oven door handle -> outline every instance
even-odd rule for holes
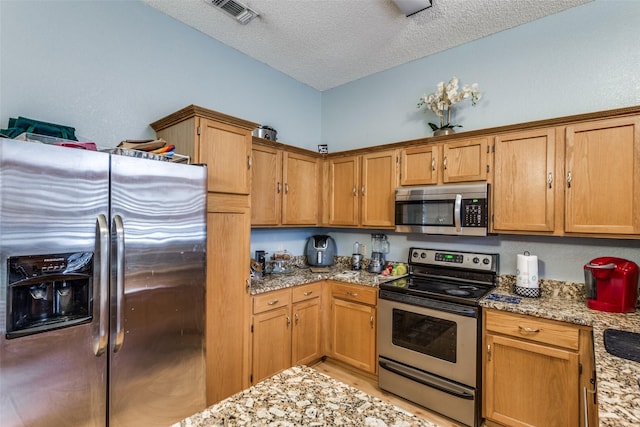
[[[434,383],[426,380],[422,378],[418,378],[400,369],[394,367],[387,363],[383,361],[379,361],[379,366],[384,369],[408,379],[422,384],[440,391],[454,396],[460,398],[468,400],[472,400],[475,398],[472,394],[465,392],[460,392],[445,388],[440,385]]]

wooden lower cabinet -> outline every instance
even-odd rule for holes
[[[310,363],[322,357],[323,353],[321,345],[322,321],[321,323],[322,282],[308,284],[260,294],[253,297],[252,336],[252,366],[251,383],[256,383],[294,365]]]
[[[329,340],[328,356],[336,359],[362,370],[375,374],[377,370],[376,357],[376,338],[377,288],[347,284],[339,282],[328,281],[330,288],[330,313],[328,342]]]
[[[590,328],[517,314],[487,309],[484,314],[484,324],[483,415],[490,424],[509,426],[571,426],[584,425],[585,408],[590,425],[597,425],[597,416],[593,395],[586,392],[592,389],[591,380],[595,378],[593,362],[593,348]]]
[[[314,283],[314,284],[298,286],[292,289],[292,323],[293,321],[291,344],[291,355],[292,365],[307,364],[319,359],[323,356],[322,340],[322,334],[323,330],[322,325],[322,283]]]

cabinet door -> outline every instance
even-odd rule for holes
[[[284,151],[283,156],[283,178],[284,186],[282,216],[282,225],[317,225],[318,221],[320,187],[319,183],[320,171],[318,158]]]
[[[566,127],[566,180],[565,231],[581,233],[620,234],[627,235],[640,233],[640,118],[635,117],[595,121]]]
[[[252,176],[251,199],[251,221],[252,225],[279,225],[281,220],[282,180],[282,155],[281,151],[274,148],[254,145],[252,151]]]
[[[321,342],[321,307],[320,298],[318,297],[309,300],[294,304],[292,310],[293,321],[292,338],[292,364],[294,365],[310,363],[322,357]]]
[[[250,177],[251,133],[246,130],[202,118],[200,122],[200,142],[199,147],[200,161],[208,165],[208,191],[213,192],[242,194],[248,195],[250,191]]]
[[[331,306],[331,326],[330,339],[331,355],[337,359],[355,367],[373,373],[377,372],[375,363],[376,349],[375,345],[376,329],[375,308],[367,305],[355,303],[333,298]]]
[[[395,190],[398,185],[397,174],[397,153],[394,149],[390,151],[376,152],[362,156],[361,191],[361,226],[384,227],[394,227],[395,223]]]
[[[401,167],[400,178],[400,185],[404,186],[437,184],[439,180],[440,165],[441,163],[440,159],[441,145],[435,144],[429,144],[423,146],[407,148],[402,150],[400,163]]]
[[[279,372],[291,366],[291,327],[290,306],[281,307],[281,308],[258,314],[253,316],[253,362],[252,381],[254,384]]]
[[[548,128],[498,136],[495,138],[494,183],[492,190],[493,212],[493,229],[498,232],[507,231],[554,231],[554,200],[555,188],[558,183],[554,182],[555,158],[555,130]]]
[[[349,157],[337,158],[329,160],[329,187],[330,191],[329,212],[329,225],[352,225],[357,226],[359,222],[359,208],[360,210],[359,195],[360,189],[359,178],[360,172],[358,155]]]
[[[443,183],[449,183],[475,181],[485,181],[487,178],[487,160],[489,144],[487,137],[453,142],[443,144]]]
[[[247,199],[244,208],[235,209],[224,205],[221,197],[230,197],[209,194],[207,225],[208,229],[207,250],[206,330],[206,368],[207,404],[210,405],[246,388],[249,384],[249,309],[250,297],[247,290],[248,270],[234,267],[248,265],[250,249],[250,221]]]
[[[486,418],[505,425],[518,426],[577,426],[579,417],[579,376],[578,353],[504,337],[487,334],[485,343],[487,351],[484,392]]]

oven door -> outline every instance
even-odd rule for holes
[[[378,308],[378,343],[380,356],[429,373],[475,388],[477,384],[478,326],[478,307],[468,306],[427,299],[396,292],[381,291]],[[405,300],[403,302],[386,299],[388,297]],[[416,304],[429,305],[433,307],[420,306]]]

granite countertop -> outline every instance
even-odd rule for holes
[[[502,302],[485,298],[479,303],[484,307],[588,326],[593,327],[598,406],[600,426],[611,427],[634,426],[640,425],[640,388],[638,382],[640,378],[640,363],[613,356],[605,350],[603,335],[605,329],[610,328],[633,332],[640,332],[640,311],[629,313],[610,313],[587,309],[583,284],[545,280],[541,281],[542,294],[540,298],[530,298],[522,297],[511,292],[512,286],[515,281],[515,276],[501,276],[495,294],[514,296],[520,299],[519,303]]]
[[[351,270],[351,257],[337,257],[335,265],[322,272],[312,272],[308,265],[304,264],[304,261],[296,260],[288,273],[269,274],[251,279],[251,284],[250,293],[254,295],[289,287],[301,285],[319,281],[329,279],[356,284],[375,287],[380,283],[397,279],[404,276],[385,276],[378,274],[368,272],[365,263],[361,270]]]
[[[519,298],[518,304],[484,298],[480,302],[480,306],[591,327],[593,328],[599,418],[601,427],[640,426],[640,363],[613,356],[605,350],[603,336],[604,330],[608,328],[640,333],[640,311],[629,313],[610,313],[587,309],[583,284],[548,280],[541,280],[542,294],[540,298],[526,298],[511,292],[516,276],[504,275],[499,277],[498,288],[492,293]],[[266,275],[265,277],[252,279],[251,294],[256,294],[322,280],[330,279],[374,287],[385,281],[393,280],[402,276],[385,276],[369,273],[365,267],[358,271],[350,271],[350,257],[339,257],[335,266],[331,267],[328,272],[314,273],[302,264],[293,268],[290,273]]]
[[[407,427],[411,426],[438,427],[434,424],[421,419],[412,414],[308,367],[297,366],[288,369],[230,397],[174,425],[173,427],[254,426],[259,425],[288,426],[372,426],[381,427],[386,426]]]

